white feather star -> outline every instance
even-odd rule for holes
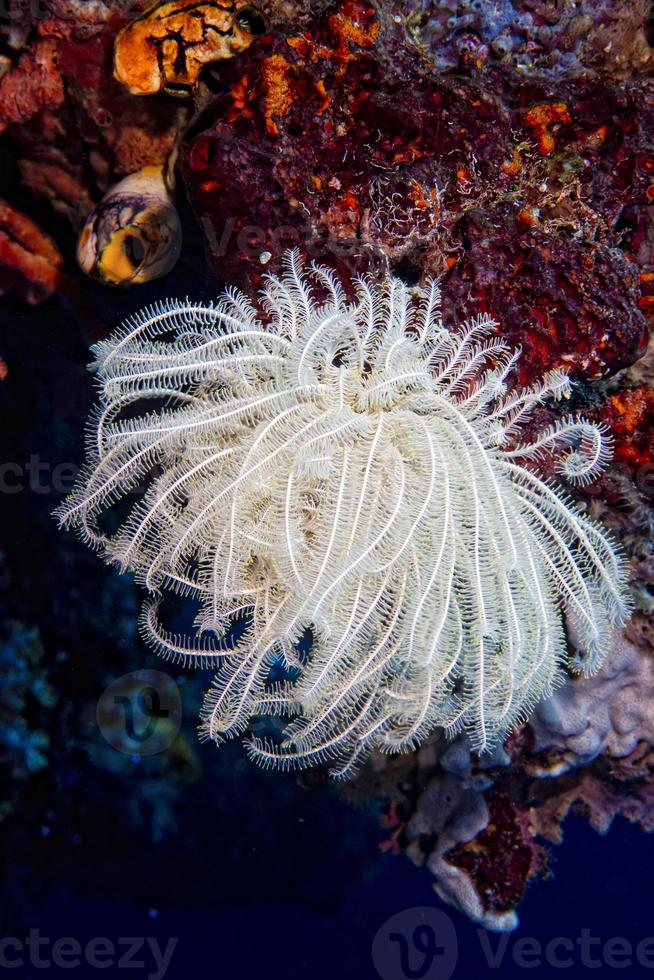
[[[410,290],[392,277],[380,285],[359,279],[353,303],[327,269],[304,270],[295,253],[287,255],[283,276],[269,278],[263,296],[264,323],[241,293],[227,292],[215,307],[177,301],[148,310],[94,349],[102,398],[89,435],[87,466],[58,516],[123,570],[131,569],[154,597],[143,607],[144,636],[165,656],[219,668],[202,713],[202,733],[217,740],[246,731],[255,715],[293,714],[281,744],[249,735],[249,750],[263,764],[306,765],[331,758],[342,775],[373,746],[391,752],[407,750],[442,725],[450,734],[465,728],[479,752],[490,747],[560,682],[567,659],[562,614],[570,616],[586,650],[583,659],[568,666],[587,672],[597,668],[607,648],[611,624],[622,624],[628,613],[623,562],[607,534],[554,486],[533,472],[539,460],[555,454],[559,473],[571,482],[584,483],[600,472],[610,454],[605,432],[581,418],[567,417],[524,444],[519,432],[537,403],[569,394],[568,377],[554,370],[532,389],[506,389],[518,353],[491,335],[495,323],[483,315],[451,333],[442,327],[438,287]],[[200,602],[193,638],[166,632],[158,617],[160,595],[173,589]],[[146,487],[115,534],[98,527],[102,515],[144,482]],[[246,625],[234,649],[231,638],[237,620]],[[312,639],[308,653],[299,642],[309,631]]]

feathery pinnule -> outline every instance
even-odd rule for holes
[[[318,266],[304,269],[296,252],[287,255],[282,276],[268,278],[259,314],[242,294],[229,290],[214,307],[178,300],[147,309],[94,349],[101,402],[89,428],[86,468],[57,515],[122,570],[132,570],[151,594],[140,617],[143,634],[159,653],[187,663],[218,666],[202,712],[202,732],[215,740],[246,732],[254,715],[292,715],[279,743],[249,735],[249,751],[261,763],[305,766],[331,759],[336,774],[345,775],[372,747],[391,752],[407,751],[441,725],[451,734],[465,729],[478,752],[491,747],[562,681],[568,659],[562,614],[571,617],[585,653],[572,669],[594,670],[607,650],[611,627],[622,624],[629,613],[623,560],[608,534],[539,471],[539,464],[554,457],[558,474],[572,484],[592,481],[610,458],[610,439],[601,427],[570,414],[526,442],[520,435],[536,404],[569,395],[570,383],[564,371],[553,370],[531,389],[511,386],[518,352],[509,348],[485,314],[450,332],[442,326],[438,285],[409,289],[397,279],[355,281],[352,301],[332,273]],[[164,594],[172,590],[198,602],[194,636],[173,635],[162,626],[157,610]],[[107,512],[143,484],[122,524],[111,534],[101,527]],[[236,620],[244,626],[237,644],[230,643]]]

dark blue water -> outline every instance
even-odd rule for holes
[[[397,940],[387,945],[386,966],[372,955],[374,936],[389,918],[404,912],[406,940],[411,944],[417,907],[435,905],[428,875],[413,868],[405,859],[375,854],[372,846],[366,855],[369,868],[342,860],[343,839],[324,835],[322,819],[307,827],[299,841],[292,833],[298,819],[287,813],[261,813],[261,822],[277,829],[277,845],[268,835],[265,848],[238,839],[238,830],[227,822],[216,826],[216,856],[207,855],[206,878],[211,880],[213,895],[207,895],[207,882],[184,875],[182,858],[174,892],[162,891],[158,904],[148,909],[130,896],[144,876],[157,877],[158,865],[167,858],[154,849],[135,864],[120,896],[110,901],[99,894],[75,894],[64,880],[29,908],[29,925],[51,941],[40,950],[46,960],[56,938],[75,937],[81,944],[105,936],[112,948],[104,957],[115,964],[106,968],[50,969],[48,976],[121,976],[130,959],[144,964],[133,968],[131,976],[157,975],[151,943],[160,954],[171,951],[168,978],[202,977],[247,980],[264,977],[292,979],[341,977],[371,980],[387,975],[402,979]],[[456,945],[438,953],[423,976],[464,978],[486,976],[517,978],[533,972],[538,976],[555,976],[562,970],[572,977],[626,970],[629,976],[651,976],[654,965],[654,942],[643,944],[654,932],[651,910],[651,840],[620,822],[606,837],[598,837],[579,818],[568,821],[565,844],[556,851],[554,879],[531,888],[522,907],[520,928],[505,936],[485,932],[441,904],[454,927]],[[234,882],[232,860],[226,875],[220,858],[224,833],[230,834],[233,850],[243,855],[241,880]],[[284,855],[293,894],[284,880],[273,882],[264,877],[280,865],[278,850]],[[15,869],[7,868],[4,887],[19,888]],[[419,972],[425,958],[412,949],[412,969]],[[42,976],[43,970],[26,966],[24,977]],[[128,936],[143,943],[129,956]],[[121,847],[120,840],[107,841],[108,850]],[[445,972],[455,957],[454,973]]]

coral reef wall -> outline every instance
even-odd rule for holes
[[[117,284],[132,289],[122,310],[136,307],[155,276],[182,276],[203,248],[211,271],[209,292],[230,281],[254,290],[290,245],[344,272],[393,272],[409,283],[440,276],[448,325],[480,311],[492,314],[510,343],[523,347],[520,381],[525,384],[551,367],[566,367],[578,383],[571,408],[607,424],[615,442],[614,464],[599,482],[578,492],[589,512],[615,529],[629,553],[636,613],[602,672],[592,679],[571,681],[489,760],[479,761],[462,740],[446,744],[438,735],[418,752],[390,760],[377,755],[344,792],[358,799],[385,799],[386,847],[429,869],[438,894],[491,928],[512,928],[526,884],[547,866],[546,842],[560,841],[566,814],[580,808],[600,832],[619,814],[649,831],[654,823],[654,556],[652,550],[654,483],[654,356],[647,336],[654,308],[654,33],[649,0],[400,0],[396,2],[270,0],[257,4],[206,2],[201,25],[187,2],[44,0],[34,5],[11,0],[0,30],[0,171],[5,202],[0,202],[0,294],[36,305],[56,295],[79,328],[79,345],[115,326]],[[53,698],[48,679],[55,655],[33,631],[10,623],[9,602],[1,659],[11,681],[0,701],[6,725],[0,764],[18,788],[0,799],[1,812],[11,812],[49,759]],[[160,828],[168,822],[166,770],[147,786]],[[20,366],[20,345],[16,339],[0,349],[0,383]],[[184,745],[182,769],[196,778],[194,753]],[[302,777],[307,785],[322,786],[320,771]],[[205,40],[219,24],[220,41]],[[79,262],[101,285],[84,278]]]

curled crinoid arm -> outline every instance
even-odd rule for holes
[[[612,439],[606,426],[588,422],[582,418],[566,417],[551,425],[531,442],[518,445],[510,451],[505,451],[506,458],[516,458],[541,462],[558,449],[564,448],[557,461],[556,471],[572,484],[587,485],[602,473],[612,458],[613,446]]]
[[[157,305],[138,315],[95,349],[99,405],[89,423],[86,466],[57,516],[151,594],[140,619],[143,636],[160,653],[186,665],[215,666],[215,676],[201,712],[201,734],[216,741],[243,734],[263,715],[284,719],[248,735],[248,752],[263,765],[299,767],[329,762],[335,775],[347,777],[371,749],[399,753],[416,746],[439,727],[451,734],[465,730],[477,751],[488,750],[565,679],[564,666],[589,672],[602,662],[613,630],[629,614],[624,561],[608,533],[539,473],[544,463],[566,482],[584,484],[599,474],[610,456],[610,439],[600,426],[569,416],[525,440],[522,429],[537,404],[569,394],[570,379],[556,370],[528,390],[513,384],[519,353],[509,347],[490,316],[480,316],[453,330],[442,324],[438,284],[410,288],[397,280],[358,279],[350,288],[321,266],[305,268],[296,252],[287,255],[280,277],[268,278],[259,307],[233,289],[209,307],[186,300]],[[168,629],[167,599],[171,592],[184,602],[188,632]],[[565,613],[585,651],[570,662],[562,621]]]

